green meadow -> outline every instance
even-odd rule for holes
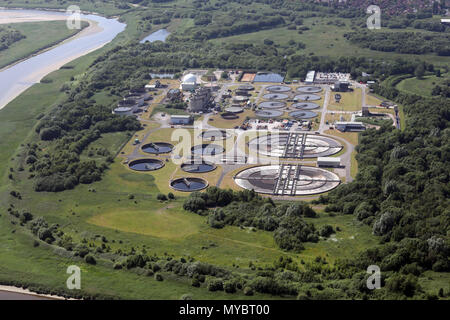
[[[270,39],[277,45],[288,47],[291,40],[304,43],[307,48],[298,50],[295,46],[293,47],[298,53],[307,55],[312,54],[319,56],[342,57],[352,56],[379,59],[393,59],[402,58],[408,60],[414,60],[418,59],[437,64],[442,65],[448,64],[448,58],[446,57],[429,54],[424,55],[406,54],[401,54],[393,52],[381,52],[359,47],[351,43],[344,38],[344,34],[355,31],[351,26],[349,19],[337,18],[319,18],[305,18],[303,25],[309,28],[300,34],[298,30],[290,30],[286,27],[281,27],[210,40],[216,43],[257,43],[262,44],[265,39]],[[341,26],[329,25],[330,21],[337,21],[345,22],[345,26]],[[376,30],[372,32],[399,32],[395,30],[385,28],[379,31]],[[406,31],[428,33],[430,32],[426,31],[407,28]]]
[[[442,77],[437,77],[433,75],[431,76],[425,76],[419,80],[417,77],[413,77],[403,80],[397,84],[396,88],[401,91],[412,94],[416,94],[427,97],[431,97],[433,88],[437,85],[444,85],[445,81],[450,79],[450,74],[448,73],[441,76]]]
[[[2,26],[20,31],[20,33],[27,37],[11,44],[7,50],[0,51],[0,69],[10,64],[25,58],[42,50],[51,47],[72,36],[79,32],[81,30],[73,30],[66,28],[66,21],[48,21],[44,22],[32,22],[8,24]],[[82,26],[86,27],[88,23],[84,22]]]

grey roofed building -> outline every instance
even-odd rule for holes
[[[341,122],[336,122],[335,125],[336,129],[343,132],[356,131],[356,132],[360,131],[364,131],[367,129],[366,128],[362,122],[345,122],[339,121]]]
[[[193,120],[193,117],[190,115],[171,115],[170,118],[170,124],[175,125],[187,125],[192,124]]]

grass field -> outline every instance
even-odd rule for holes
[[[298,50],[294,45],[293,49],[303,54],[313,54],[319,56],[343,57],[352,56],[372,58],[386,58],[393,59],[400,58],[414,60],[421,60],[442,65],[448,64],[448,58],[430,54],[424,55],[404,54],[400,54],[393,52],[384,52],[361,48],[359,46],[352,44],[344,38],[344,34],[354,31],[350,25],[350,19],[341,19],[331,18],[316,17],[304,19],[303,25],[309,28],[300,35],[297,30],[290,30],[286,27],[276,28],[211,40],[217,43],[263,43],[265,39],[270,39],[276,44],[285,47],[289,47],[289,40],[305,43],[306,49]],[[327,23],[332,21],[339,20],[347,25],[339,28]],[[406,29],[406,31],[429,33],[428,31],[413,29]],[[383,30],[373,32],[397,32],[394,30],[383,28]]]
[[[366,94],[366,104],[370,106],[378,106],[383,100],[379,98],[372,94]]]
[[[333,129],[335,130],[326,130],[325,133],[328,134],[336,136],[342,138],[346,140],[355,146],[358,144],[358,133],[354,132],[340,132],[339,130]]]
[[[55,0],[35,0],[31,1],[25,0],[14,0],[14,2],[7,0],[0,0],[0,7],[25,8],[32,8],[61,9],[66,9],[68,5],[63,2]],[[114,3],[97,0],[78,0],[75,4],[79,5],[82,10],[93,12],[97,12],[106,15],[114,15],[125,12],[125,10],[117,8]]]
[[[333,111],[361,111],[362,105],[362,93],[360,88],[357,88],[353,91],[340,93],[342,98],[338,104],[335,100],[334,93],[330,94],[330,98],[328,108],[328,110]]]
[[[433,76],[426,76],[421,79],[415,77],[403,80],[396,86],[398,90],[403,91],[410,94],[416,94],[427,97],[431,97],[432,89],[437,85],[443,85],[445,81],[450,79],[450,74],[448,73],[439,77]]]
[[[73,30],[66,28],[66,21],[47,21],[45,22],[36,22],[18,23],[1,25],[5,27],[10,27],[21,32],[21,33],[27,37],[14,43],[7,49],[0,52],[0,69],[10,64],[27,57],[42,50],[50,47],[78,33],[81,30]],[[87,27],[87,23],[83,22],[83,27]]]
[[[213,126],[218,128],[231,129],[237,126],[238,126],[242,125],[247,116],[248,117],[254,117],[254,112],[250,110],[244,110],[244,112],[237,114],[238,118],[237,119],[229,120],[223,119],[220,114],[215,115],[211,116],[208,123]]]

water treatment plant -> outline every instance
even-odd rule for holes
[[[183,192],[201,191],[209,185],[220,186],[224,184],[233,188],[254,190],[261,194],[286,197],[311,196],[327,192],[338,186],[343,178],[350,179],[350,154],[352,149],[347,142],[327,131],[329,115],[327,108],[331,100],[326,99],[326,93],[331,90],[328,86],[320,85],[251,82],[235,85],[228,80],[213,82],[208,82],[203,91],[215,87],[214,91],[209,91],[210,103],[214,100],[216,107],[199,113],[187,108],[188,115],[181,115],[192,119],[190,123],[167,122],[167,117],[161,113],[149,118],[162,126],[158,129],[152,129],[136,142],[133,155],[129,159],[128,166],[131,170],[141,172],[159,172],[166,178],[160,182],[165,183],[173,190]],[[202,74],[195,71],[186,73],[195,84],[195,91],[184,90],[176,84],[176,80],[165,80],[169,83],[164,87],[164,80],[157,84],[170,93],[166,97],[168,102],[179,101],[194,94],[202,87]],[[181,127],[192,131],[189,135],[197,140],[181,156],[174,152],[176,144],[171,138],[172,133]],[[263,159],[270,159],[274,164],[259,163]],[[154,159],[145,159],[144,154],[154,155]],[[328,170],[322,169],[325,164],[333,164]],[[246,140],[243,148],[240,140]],[[260,74],[260,80],[267,76]],[[173,95],[175,89],[179,94]]]

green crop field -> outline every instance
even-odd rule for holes
[[[21,31],[19,32],[27,37],[14,43],[7,49],[0,52],[0,68],[4,67],[10,64],[27,57],[42,50],[50,47],[78,33],[81,30],[73,30],[66,28],[66,21],[50,21],[46,22],[34,22],[18,23],[3,25],[5,27],[10,27],[16,30]],[[87,27],[87,23],[83,22],[83,27]]]

